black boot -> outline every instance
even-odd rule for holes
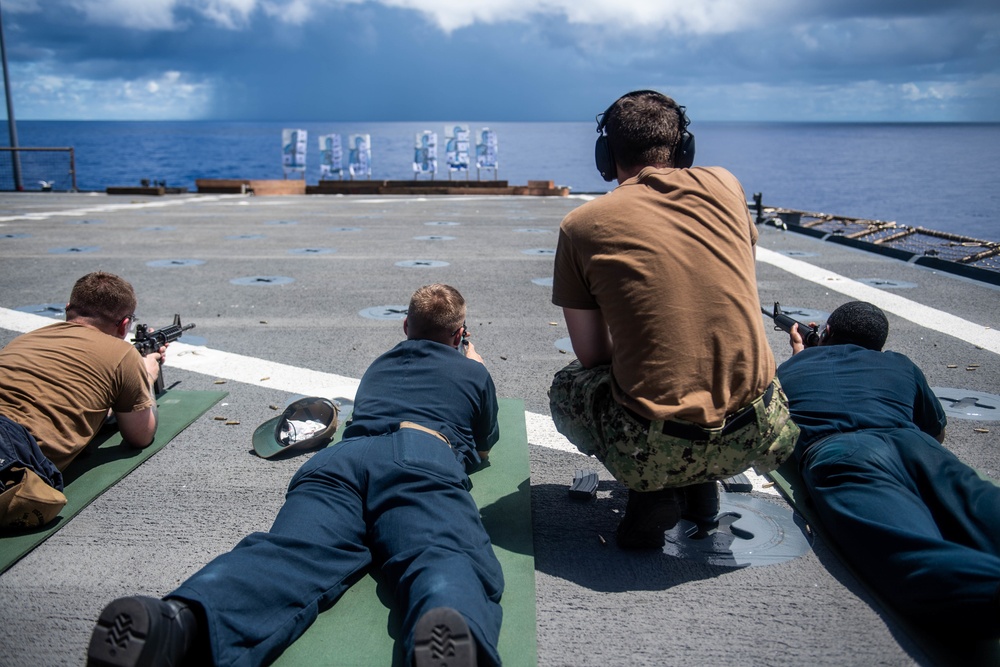
[[[447,607],[437,607],[425,612],[417,622],[414,632],[414,667],[477,667],[477,646],[465,620],[459,612]]]
[[[195,664],[189,659],[185,659],[194,647],[199,628],[194,611],[185,603],[177,599],[163,600],[149,597],[133,596],[113,600],[102,612],[93,631],[88,650],[88,667],[174,667]]]
[[[625,515],[618,526],[616,536],[618,546],[623,549],[647,549],[662,548],[665,543],[665,531],[675,526],[680,518],[679,494],[673,487],[649,492],[638,492],[630,489]]]
[[[720,510],[720,493],[719,484],[715,481],[711,481],[687,486],[679,489],[683,496],[681,518],[695,523],[696,530],[688,536],[699,540],[712,534],[719,528]]]

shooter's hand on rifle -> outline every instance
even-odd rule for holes
[[[159,329],[151,329],[145,324],[137,325],[133,344],[144,358],[147,371],[153,383],[155,393],[159,396],[164,390],[164,386],[161,368],[167,345],[181,337],[183,332],[195,327],[194,323],[182,326],[179,314],[175,314],[173,323]]]
[[[805,349],[806,345],[800,332],[799,331],[799,323],[797,322],[791,326],[789,333],[790,339],[790,343],[792,350],[792,355],[797,354]],[[816,326],[812,323],[810,323],[811,326]]]
[[[143,360],[147,374],[150,387],[156,387],[161,374],[161,367],[164,360],[167,345],[163,345],[158,351],[149,353],[143,357]]]
[[[807,325],[797,321],[782,311],[778,302],[774,302],[774,307],[772,313],[761,306],[761,311],[773,320],[776,330],[781,330],[792,335],[794,330],[797,330],[798,339],[802,347],[812,347],[817,345],[821,342],[821,337],[818,325],[812,321]],[[795,348],[795,344],[793,339],[792,341],[793,351]]]

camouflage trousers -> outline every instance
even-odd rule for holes
[[[745,424],[737,428],[723,426],[711,429],[680,420],[640,421],[613,399],[610,366],[584,369],[579,361],[575,361],[555,374],[549,393],[551,412],[556,428],[583,453],[597,457],[616,479],[635,491],[650,491],[728,478],[753,467],[759,474],[775,469],[791,455],[800,430],[790,419],[787,399],[776,377],[773,381],[770,400],[766,405],[762,395],[743,410],[753,410],[754,415],[745,419]],[[680,431],[695,437],[679,437],[669,433]]]

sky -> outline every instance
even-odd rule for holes
[[[429,121],[463,118],[486,121],[589,121],[622,94],[636,89],[657,89],[683,104],[703,121],[1000,122],[1000,3],[995,0],[0,0],[15,118],[66,120]]]

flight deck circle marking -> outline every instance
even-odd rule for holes
[[[49,250],[49,254],[83,254],[95,252],[101,248],[94,246],[71,246],[73,247],[53,248]]]
[[[196,266],[205,264],[205,260],[191,259],[164,259],[162,260],[154,260],[146,263],[147,266],[157,268],[172,268],[190,266]]]
[[[663,553],[679,558],[698,561],[717,566],[734,567],[757,567],[783,563],[802,556],[811,549],[811,542],[790,509],[747,494],[733,493],[721,493],[719,523],[717,530],[701,532],[694,522],[682,519],[676,526],[667,532]]]
[[[437,260],[403,260],[405,261],[396,262],[395,266],[406,268],[437,268],[449,266],[448,262]]]
[[[249,276],[229,280],[231,284],[245,286],[269,286],[290,284],[294,282],[294,278],[283,276]]]
[[[947,417],[981,421],[1000,421],[1000,396],[982,392],[965,389],[938,387],[930,387],[941,404]],[[975,370],[979,366],[965,366],[968,371]]]
[[[857,279],[858,282],[874,287],[884,289],[911,289],[919,286],[915,283],[906,281],[890,279],[870,278]]]
[[[46,304],[38,304],[22,306],[14,308],[15,311],[28,313],[61,320],[65,318],[65,303],[48,303]]]
[[[407,314],[408,306],[402,305],[386,305],[384,306],[377,306],[371,307],[361,310],[358,314],[362,317],[370,319],[389,320],[404,320]]]
[[[332,254],[336,252],[336,249],[332,248],[311,248],[302,248],[290,249],[287,253],[298,255],[321,255]]]

